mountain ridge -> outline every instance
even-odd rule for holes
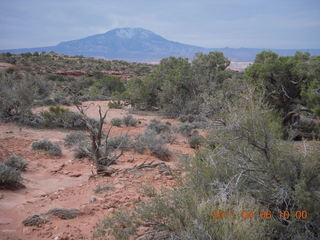
[[[271,50],[281,55],[292,55],[297,51],[306,51],[313,55],[320,55],[320,49],[279,49],[257,48],[207,48],[191,45],[169,40],[149,30],[141,28],[116,28],[101,34],[97,34],[75,40],[61,42],[54,46],[31,48],[0,50],[0,52],[6,52],[17,53],[43,51],[48,52],[52,51],[61,54],[72,55],[70,56],[80,55],[88,57],[92,57],[139,62],[158,62],[163,58],[171,56],[184,57],[192,59],[197,52],[207,53],[211,51],[220,51],[232,61],[251,62],[254,60],[256,54],[264,50]]]

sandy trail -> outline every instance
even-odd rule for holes
[[[156,168],[147,171],[143,170],[129,172],[121,171],[114,174],[110,177],[104,177],[90,178],[92,167],[89,159],[80,160],[74,159],[72,149],[63,146],[65,136],[72,131],[58,129],[37,129],[25,127],[21,127],[11,123],[0,123],[0,161],[4,159],[11,154],[22,155],[28,162],[28,169],[23,175],[25,188],[13,191],[5,190],[0,190],[0,239],[21,239],[25,240],[50,239],[92,239],[92,234],[97,224],[102,218],[111,214],[118,208],[122,206],[129,207],[150,197],[141,193],[141,185],[148,183],[159,189],[163,187],[169,188],[174,186],[175,182],[172,176],[168,175]],[[49,217],[49,222],[40,227],[24,227],[21,222],[27,217],[34,214],[44,213],[53,208],[78,208],[85,214],[74,219],[68,220],[63,220],[53,217]],[[162,161],[148,154],[139,154],[129,151],[124,154],[113,167],[122,170],[136,166],[143,163],[158,162]],[[168,121],[175,125],[178,121],[150,115],[144,116],[131,114],[140,121],[137,127],[114,127],[111,132],[113,136],[125,133],[135,135],[143,132],[150,120],[156,118],[162,121]],[[59,144],[62,148],[63,156],[59,157],[54,157],[39,151],[32,151],[31,142],[41,139],[48,139]],[[192,154],[193,150],[189,148],[184,138],[180,136],[173,145],[168,146],[174,154],[171,160],[164,163],[172,169],[178,169],[178,161],[175,153],[184,153]],[[107,110],[107,102],[103,101],[91,102],[84,103],[89,106],[87,113],[91,118],[98,118],[98,107],[100,104],[103,110]],[[123,117],[129,112],[125,109],[110,109],[106,119],[110,120],[115,117]],[[111,186],[108,191],[100,193],[94,193],[98,185]],[[35,113],[44,110],[48,107],[42,107],[34,109]],[[75,107],[70,105],[69,109],[75,111]],[[109,127],[108,123],[105,130]]]

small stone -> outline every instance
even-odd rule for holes
[[[32,229],[30,228],[23,228],[23,233],[26,235],[30,235],[32,233]]]
[[[89,202],[92,203],[97,201],[98,200],[94,197],[92,197]]]
[[[4,194],[0,194],[0,199],[4,199]]]
[[[79,177],[83,175],[80,173],[74,173],[76,174],[71,174],[70,177]]]

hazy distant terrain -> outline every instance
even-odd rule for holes
[[[44,51],[48,52],[53,51],[57,53],[71,55],[73,56],[78,55],[89,57],[95,57],[109,59],[115,59],[128,61],[145,62],[156,62],[163,58],[171,56],[193,58],[195,53],[199,52],[206,53],[213,51],[222,51],[226,57],[233,61],[240,62],[253,62],[256,54],[267,49],[245,48],[205,48],[181,43],[168,40],[148,30],[140,28],[118,28],[104,33],[91,36],[82,39],[62,42],[55,46],[42,47],[36,48],[13,49],[0,51],[1,52],[21,53],[26,52]],[[299,50],[304,52],[306,51],[311,53],[311,55],[320,55],[320,49],[269,49],[280,55],[294,55],[295,52]]]

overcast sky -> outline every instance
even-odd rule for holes
[[[273,48],[320,48],[320,0],[0,0],[0,49],[51,46],[63,41],[78,39],[91,35],[105,32],[114,28],[127,27],[141,27],[152,31],[170,40],[206,47],[238,47]]]

